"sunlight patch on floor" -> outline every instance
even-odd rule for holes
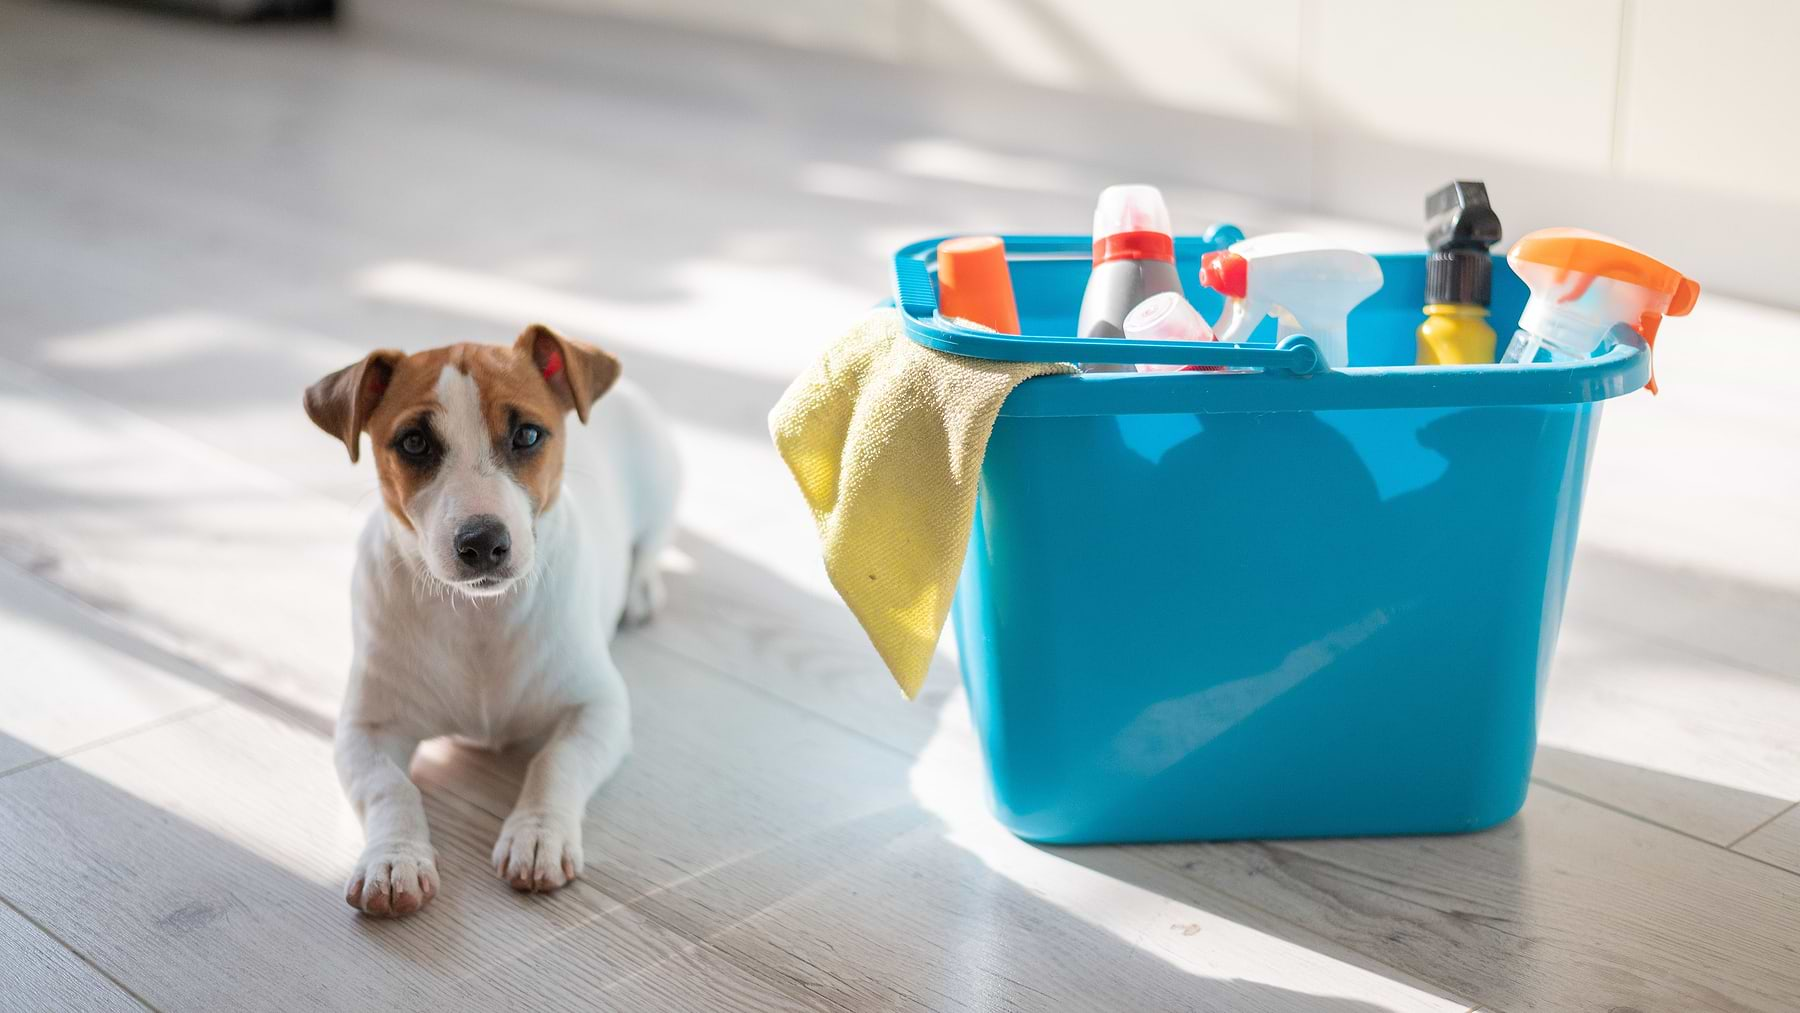
[[[876,294],[838,285],[797,268],[751,266],[725,261],[689,260],[671,270],[672,285],[683,294],[675,299],[637,302],[586,295],[494,274],[425,261],[396,259],[359,271],[351,285],[366,297],[454,313],[518,328],[534,320],[601,343],[613,339],[709,365],[785,382],[848,320],[875,301]]]
[[[1036,897],[1188,973],[1210,978],[1244,980],[1331,997],[1369,1001],[1390,1000],[1407,986],[1200,908],[1087,868],[1014,837],[997,822],[987,808],[979,749],[963,692],[957,690],[940,710],[938,729],[910,770],[909,783],[916,802],[947,825],[946,839],[976,856],[987,868],[1019,885]],[[1443,1009],[1465,1008],[1443,1000]]]

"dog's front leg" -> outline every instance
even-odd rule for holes
[[[364,826],[366,846],[346,886],[346,902],[369,915],[396,917],[409,914],[429,904],[438,891],[438,874],[420,792],[407,773],[420,739],[375,726],[347,721],[339,724],[335,744],[336,766],[343,788]]]
[[[617,770],[629,748],[629,711],[623,683],[607,660],[608,680],[612,685],[606,699],[576,705],[563,715],[529,768],[515,808],[504,824],[491,858],[497,873],[517,890],[543,892],[557,890],[579,874],[583,868],[582,823],[588,799]]]

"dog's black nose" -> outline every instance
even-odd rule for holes
[[[492,515],[482,515],[468,519],[457,531],[454,542],[455,553],[466,571],[479,574],[493,571],[505,563],[510,549],[510,535],[504,523]]]

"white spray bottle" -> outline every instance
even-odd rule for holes
[[[1277,340],[1297,333],[1313,337],[1330,369],[1348,366],[1347,316],[1359,304],[1382,287],[1383,275],[1378,262],[1370,255],[1300,233],[1277,233],[1246,239],[1203,257],[1201,283],[1227,297],[1224,311],[1213,327],[1217,341],[1243,343],[1269,313],[1276,313],[1279,325]]]

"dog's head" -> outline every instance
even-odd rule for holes
[[[361,433],[369,432],[385,506],[399,524],[416,535],[420,555],[431,577],[472,598],[497,595],[533,571],[536,518],[554,502],[561,485],[566,414],[571,411],[585,424],[590,407],[617,379],[621,367],[610,354],[533,324],[509,347],[465,343],[410,355],[383,349],[320,380],[306,391],[304,402],[309,417],[323,430],[344,442],[353,463],[358,460]]]

